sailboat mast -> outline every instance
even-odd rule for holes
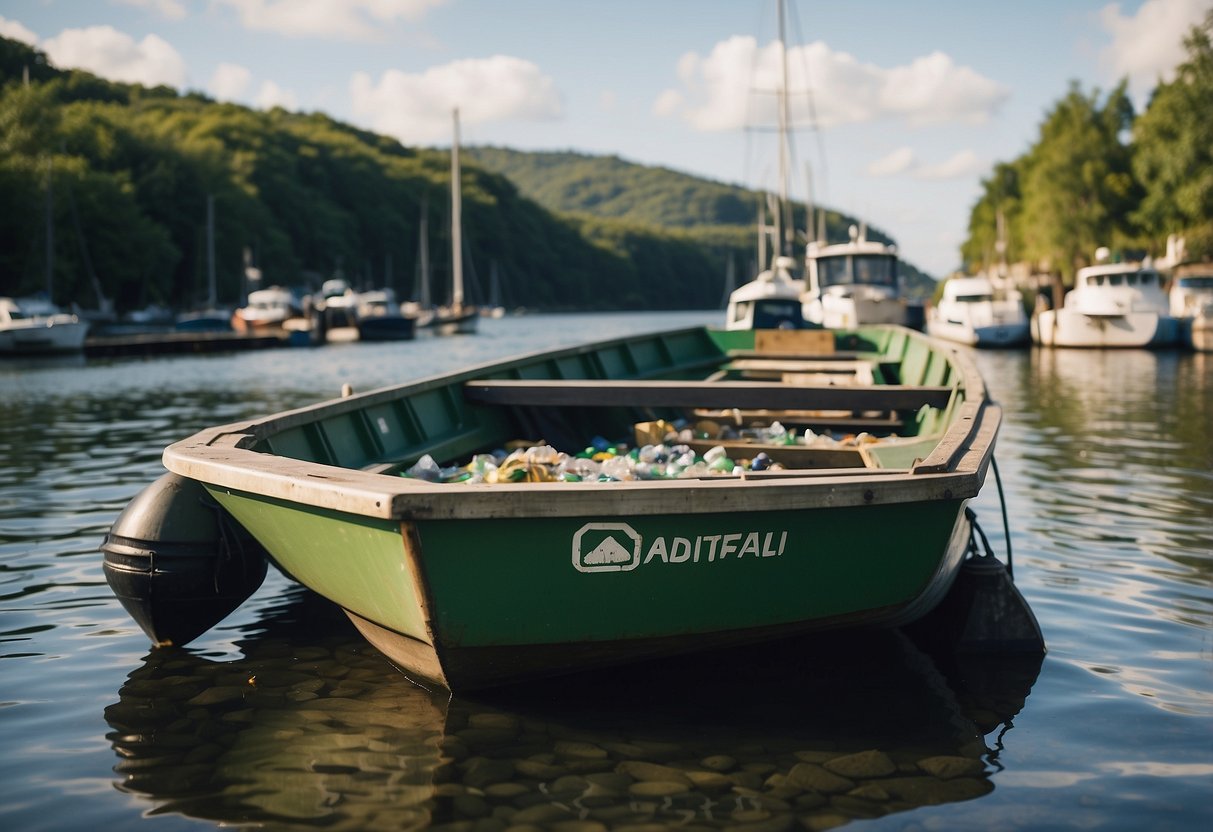
[[[459,158],[459,110],[455,107],[453,114],[454,137],[452,146],[451,161],[452,249],[452,306],[457,310],[463,306],[462,245],[461,234],[461,178]]]
[[[421,213],[419,233],[420,261],[420,275],[418,291],[418,303],[422,309],[427,309],[431,306],[430,291],[430,267],[428,243],[428,194],[423,200]]]
[[[208,194],[207,199],[207,267],[208,293],[207,310],[213,310],[217,305],[217,294],[214,249],[214,198],[212,194]]]
[[[53,203],[53,187],[52,182],[53,160],[48,158],[46,190],[46,272],[45,276],[46,282],[46,289],[48,301],[53,302],[54,240]]]
[[[778,3],[778,17],[781,72],[781,82],[778,92],[780,203],[776,219],[778,255],[787,254],[787,243],[792,231],[791,224],[789,193],[789,162],[790,152],[788,134],[790,121],[788,99],[788,69],[785,24],[785,6],[783,0]]]

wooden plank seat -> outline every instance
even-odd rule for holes
[[[867,467],[867,462],[857,447],[814,447],[802,445],[787,445],[751,442],[740,440],[697,440],[685,443],[698,454],[702,455],[715,446],[723,447],[730,459],[751,459],[759,453],[766,453],[770,459],[790,469],[854,468]]]
[[[699,408],[694,411],[695,418],[710,419],[734,425],[767,424],[777,421],[789,428],[840,429],[851,431],[864,430],[878,434],[897,433],[904,429],[906,421],[895,413],[880,411],[863,411],[859,413],[827,411],[754,409],[715,409]]]
[[[467,381],[463,388],[465,399],[473,403],[499,405],[598,407],[768,408],[794,410],[839,410],[862,411],[916,410],[925,405],[941,408],[946,407],[955,391],[951,386],[905,386],[901,385],[851,386],[795,386],[778,383],[742,381],[555,380],[514,380],[483,379]]]
[[[721,369],[745,379],[764,380],[778,380],[788,383],[870,385],[874,383],[873,365],[869,361],[836,361],[769,359],[738,359],[723,365]]]

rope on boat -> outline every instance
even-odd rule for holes
[[[215,559],[212,577],[214,587],[216,592],[220,592],[220,578],[224,563],[235,560],[237,556],[243,561],[245,554],[244,547],[239,535],[233,526],[234,522],[214,499],[208,497],[200,499],[199,503],[214,513],[216,527],[218,534],[217,546],[219,557]]]
[[[975,512],[969,507],[965,507],[966,516],[970,523],[970,536],[967,553],[970,557],[988,557],[997,560],[986,535],[979,525]],[[1005,538],[1007,559],[1006,566],[1008,576],[1013,581],[1012,545],[1005,497],[996,459],[992,458],[994,472],[998,491]],[[976,543],[979,536],[981,541],[981,547]]]
[[[992,456],[991,459],[998,492],[1003,523],[1006,546],[1008,576],[1014,581],[1011,537],[1009,527],[1008,515],[1002,481],[1000,475],[996,457]]]

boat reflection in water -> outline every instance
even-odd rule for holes
[[[594,830],[644,824],[813,829],[979,797],[993,791],[990,773],[999,764],[984,735],[1001,727],[997,747],[1035,680],[1041,658],[1006,670],[985,689],[960,689],[905,636],[896,631],[832,635],[664,661],[635,676],[619,671],[570,677],[554,685],[503,688],[473,699],[436,697],[408,682],[329,605],[304,589],[292,589],[240,645],[243,658],[219,662],[180,648],[156,650],[130,676],[106,714],[123,792],[144,796],[154,806],[145,815],[174,813],[223,823],[269,825],[273,828],[416,829],[482,821],[496,827],[589,822]]]

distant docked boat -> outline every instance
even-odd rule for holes
[[[895,247],[867,239],[866,228],[851,226],[849,242],[834,244],[814,241],[807,244],[804,316],[811,323],[832,329],[877,324],[895,324],[905,326],[922,323],[911,316],[908,300],[904,297],[898,270],[898,259]]]
[[[358,294],[357,325],[360,341],[396,341],[413,339],[415,335],[415,319],[404,315],[392,289],[366,291]]]
[[[66,314],[47,302],[21,301],[0,296],[0,354],[13,355],[73,352],[82,350],[89,327],[88,323],[80,320],[76,315]]]
[[[1029,322],[1020,293],[1012,288],[997,295],[991,281],[984,276],[948,279],[944,284],[942,298],[927,312],[926,329],[931,336],[979,347],[1007,347],[1025,343],[1029,336]]]
[[[802,329],[808,326],[802,314],[802,297],[804,282],[791,277],[796,261],[787,257],[777,257],[772,268],[760,273],[754,280],[740,286],[730,294],[726,311],[726,328],[732,330],[757,329]]]
[[[284,330],[288,321],[295,319],[302,319],[304,314],[302,304],[289,289],[279,286],[272,286],[250,292],[245,306],[237,309],[232,318],[233,329],[240,332],[274,332]]]
[[[317,328],[321,334],[320,340],[324,342],[344,342],[355,341],[359,339],[358,320],[358,295],[342,277],[335,277],[324,281],[320,292],[313,302],[313,310],[318,320]]]
[[[419,316],[418,326],[436,335],[472,334],[477,331],[480,314],[477,308],[464,302],[461,200],[461,184],[459,116],[457,108],[453,113],[453,140],[451,154],[451,237],[452,267],[451,301],[449,305],[435,308]]]
[[[173,474],[201,484],[287,573],[345,610],[362,634],[419,683],[458,691],[828,628],[900,625],[920,618],[939,603],[957,576],[971,532],[965,504],[979,492],[989,466],[1001,415],[967,356],[901,327],[828,332],[677,330],[545,352],[203,431],[166,449],[163,460]],[[105,548],[107,574],[117,593],[138,552],[158,547],[137,541],[120,517]],[[493,465],[483,454],[523,437],[548,441]],[[611,437],[596,459],[580,452],[595,435]],[[215,620],[232,608],[225,595]],[[195,495],[182,506],[197,515]]]
[[[1032,338],[1038,344],[1045,346],[1106,348],[1134,348],[1170,346],[1176,343],[1178,332],[1177,320],[1172,316],[1160,273],[1150,266],[1139,263],[1106,263],[1109,251],[1102,247],[1096,254],[1097,264],[1077,270],[1074,288],[1066,295],[1060,308],[1038,309],[1031,321]]]
[[[1179,265],[1174,271],[1169,292],[1170,313],[1177,319],[1182,343],[1189,348],[1201,351],[1213,351],[1213,263]]]

